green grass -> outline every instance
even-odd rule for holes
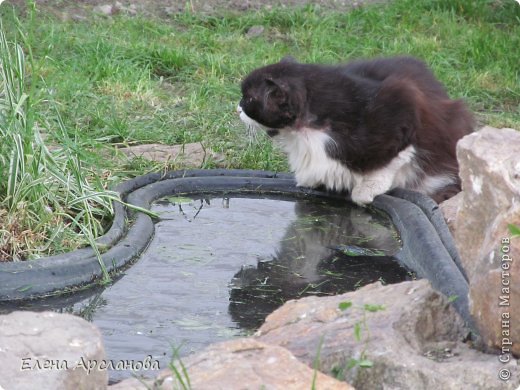
[[[148,20],[121,15],[111,18],[93,16],[85,21],[64,21],[39,13],[34,20],[22,17],[22,28],[31,47],[37,71],[31,78],[31,85],[38,91],[48,91],[57,104],[67,136],[51,131],[47,135],[51,143],[66,142],[85,168],[93,167],[109,184],[159,167],[142,159],[129,162],[116,156],[113,147],[127,144],[156,142],[168,144],[179,144],[200,141],[207,147],[226,156],[222,165],[229,168],[283,170],[287,168],[284,158],[266,139],[251,143],[234,110],[240,97],[239,83],[243,76],[256,67],[277,61],[285,55],[292,55],[302,62],[339,63],[353,58],[405,54],[423,58],[447,87],[452,97],[466,99],[471,109],[477,113],[481,123],[520,129],[520,85],[519,80],[520,48],[520,6],[513,0],[494,1],[446,0],[396,0],[390,4],[361,7],[350,12],[333,12],[311,6],[295,10],[279,9],[237,14],[205,15],[186,13],[167,19]],[[42,101],[38,113],[56,130],[57,118],[53,105]],[[3,3],[0,10],[11,39],[15,38],[12,8]],[[263,25],[266,31],[258,37],[249,39],[245,33],[253,25]],[[214,167],[214,163],[208,160],[204,168]]]
[[[243,127],[235,114],[241,78],[255,67],[277,61],[288,53],[305,62],[337,63],[351,58],[401,54],[409,54],[423,58],[446,85],[452,96],[465,98],[473,110],[480,113],[482,121],[497,126],[520,127],[520,90],[519,86],[520,40],[520,7],[513,1],[424,1],[397,1],[391,5],[361,8],[347,13],[332,13],[312,6],[297,10],[276,10],[224,16],[207,16],[195,14],[182,14],[168,20],[146,20],[121,16],[112,19],[92,17],[88,22],[64,22],[41,15],[28,29],[33,29],[33,53],[42,64],[42,75],[57,100],[67,128],[73,137],[78,137],[94,151],[83,156],[90,162],[112,169],[120,169],[99,156],[101,147],[109,144],[158,142],[172,144],[200,141],[212,149],[225,154],[227,167],[270,169],[285,169],[284,159],[266,142],[250,146]],[[264,34],[250,40],[244,35],[248,28],[260,24],[266,27]],[[137,172],[147,167],[136,166]]]
[[[43,256],[95,242],[93,238],[104,231],[103,221],[110,216],[112,209],[109,198],[114,196],[104,192],[102,182],[88,179],[89,170],[84,168],[72,148],[60,147],[52,151],[45,144],[42,137],[42,130],[47,128],[48,122],[36,112],[39,94],[29,72],[35,70],[30,49],[27,55],[20,44],[8,42],[0,24],[0,140],[0,235],[0,261],[21,260]],[[64,141],[69,141],[59,114],[55,112],[56,126],[51,128]]]

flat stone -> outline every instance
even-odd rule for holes
[[[520,132],[512,129],[500,129],[486,127],[459,140],[457,151],[463,192],[454,223],[454,237],[460,254],[461,260],[469,279],[471,312],[486,345],[491,348],[500,349],[504,346],[511,349],[516,356],[520,356],[520,238],[512,238],[507,225],[514,224],[520,227]]]
[[[106,359],[101,334],[94,325],[76,316],[51,312],[19,312],[0,316],[0,388],[21,390],[48,389],[101,389],[106,388],[108,381],[108,374],[106,370],[93,369],[90,371],[83,368]]]
[[[248,29],[247,33],[246,31],[246,36],[249,38],[253,38],[262,35],[265,30],[264,26],[260,25],[255,25]]]
[[[292,352],[296,358],[312,367],[319,351],[320,368],[322,372],[334,374],[360,389],[484,389],[515,389],[520,383],[520,370],[514,358],[507,364],[500,363],[496,355],[486,354],[474,349],[463,341],[468,332],[459,316],[444,296],[434,290],[426,279],[384,286],[379,283],[368,285],[356,291],[333,297],[310,297],[288,302],[270,315],[255,337],[259,341],[269,344],[280,345]],[[346,367],[351,359],[371,361],[371,367],[363,368],[358,366],[350,369]],[[503,367],[511,371],[513,378],[508,382],[502,382],[496,378]],[[381,305],[385,308],[374,312],[363,308],[367,305]],[[352,306],[345,310],[338,309],[341,302],[350,302]],[[355,338],[359,329],[360,339]]]
[[[146,144],[117,149],[129,158],[133,158],[140,157],[152,161],[164,163],[170,163],[174,164],[178,167],[191,167],[200,168],[210,159],[220,161],[222,157],[197,142],[180,145]]]

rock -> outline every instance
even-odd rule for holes
[[[114,6],[110,4],[106,4],[102,5],[98,5],[93,8],[93,12],[100,15],[109,16],[113,15],[118,12],[117,11],[117,7]]]
[[[93,369],[89,372],[85,367],[105,359],[105,354],[100,333],[93,325],[78,317],[66,314],[60,314],[53,312],[15,312],[0,316],[0,388],[21,390],[26,389],[100,389],[105,388],[108,381],[108,375],[106,370]]]
[[[196,389],[271,389],[290,390],[311,389],[314,381],[316,389],[349,390],[353,388],[346,383],[339,381],[311,368],[300,362],[288,351],[282,347],[265,344],[253,339],[239,339],[231,341],[215,344],[200,352],[181,361],[187,370],[191,388]],[[176,388],[176,378],[170,371],[166,371],[156,380],[155,385],[162,389]],[[182,369],[177,364],[180,373]]]
[[[446,200],[439,204],[440,209],[452,235],[454,234],[455,226],[454,226],[458,210],[462,201],[463,194],[460,191],[458,194],[447,200]]]
[[[432,289],[428,281],[422,280],[384,286],[378,283],[366,286],[356,291],[333,297],[310,297],[288,302],[269,316],[255,337],[258,341],[282,346],[290,351],[300,360],[311,366],[319,355],[320,370],[345,379],[355,387],[361,389],[459,389],[463,388],[486,389],[515,389],[520,383],[520,369],[513,358],[508,364],[499,363],[497,356],[485,354],[472,348],[462,341],[467,332],[461,319],[445,297]],[[347,364],[352,358],[371,362],[372,367],[347,369]],[[498,372],[504,368],[510,371],[513,379],[506,383],[497,379]],[[341,302],[351,302],[352,306],[343,311],[338,308]],[[360,330],[360,340],[356,340],[356,329]],[[377,310],[380,306],[370,306],[363,308],[367,305],[383,305],[384,310]]]
[[[183,11],[183,7],[179,6],[166,6],[168,7],[164,7],[163,10],[164,15],[168,17],[172,17],[179,13]]]
[[[217,160],[222,159],[217,154],[206,148],[200,143],[190,143],[182,145],[174,145],[172,146],[160,144],[147,144],[118,149],[130,158],[140,157],[152,161],[167,163],[173,163],[178,167],[194,167],[201,168],[208,159]]]
[[[248,29],[247,33],[246,31],[246,36],[249,38],[254,38],[259,36],[262,35],[265,29],[264,26],[260,25],[255,25]]]
[[[134,378],[129,378],[108,387],[108,390],[147,390],[153,388],[153,380],[146,380]]]
[[[83,22],[88,21],[88,18],[84,15],[77,13],[70,15],[70,18],[74,21],[79,22]]]
[[[200,389],[271,389],[290,390],[311,389],[315,379],[316,389],[347,390],[354,389],[345,382],[341,382],[309,367],[299,361],[288,351],[282,347],[264,344],[256,340],[244,338],[215,344],[194,355],[181,359],[182,365],[186,368],[191,388],[195,390]],[[150,388],[165,390],[175,388],[185,388],[180,383],[173,372],[169,369],[164,371],[153,381],[143,381],[132,378],[111,386],[108,390],[145,390]],[[181,377],[185,380],[179,360],[175,365]]]
[[[126,14],[130,16],[136,16],[138,12],[137,7],[135,4],[131,4],[127,6],[118,1],[115,4],[115,8],[117,12],[121,12]]]
[[[465,137],[458,144],[457,149],[463,193],[454,224],[455,230],[454,237],[458,247],[462,263],[468,276],[470,285],[470,309],[483,340],[489,347],[500,349],[504,346],[506,350],[512,346],[507,343],[513,342],[512,350],[516,356],[520,356],[520,285],[520,238],[512,238],[507,224],[520,224],[520,132],[510,129],[498,129],[487,127]]]

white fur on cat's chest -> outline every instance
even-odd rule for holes
[[[315,187],[322,185],[326,186],[329,190],[351,190],[359,175],[353,172],[338,161],[329,157],[326,151],[327,144],[334,141],[324,131],[308,128],[303,128],[297,130],[287,129],[283,129],[274,139],[283,149],[287,153],[290,166],[295,175],[298,186]]]

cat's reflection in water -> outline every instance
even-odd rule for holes
[[[399,251],[400,245],[396,232],[385,217],[354,206],[350,207],[343,203],[337,207],[331,207],[330,203],[323,204],[300,201],[295,204],[296,219],[288,228],[274,258],[259,260],[257,267],[243,268],[236,273],[230,284],[230,299],[229,312],[233,319],[241,328],[254,329],[260,325],[268,314],[288,300],[311,295],[332,295],[354,290],[362,286],[379,280],[385,283],[394,283],[411,278],[410,273],[399,265],[392,255]]]

